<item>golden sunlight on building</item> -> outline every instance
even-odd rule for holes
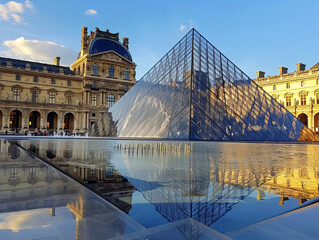
[[[319,132],[319,63],[318,63],[309,69],[306,69],[306,65],[301,63],[297,63],[297,70],[288,74],[288,68],[283,67],[279,67],[279,75],[265,77],[265,72],[257,71],[257,78],[254,80],[267,92],[298,118],[302,122],[310,129],[317,133]]]
[[[136,65],[133,61],[129,49],[129,39],[124,36],[122,44],[119,40],[119,33],[112,33],[108,31],[102,31],[97,28],[88,35],[86,27],[82,27],[81,49],[77,59],[70,67],[60,66],[60,57],[55,57],[53,65],[36,62],[0,57],[0,133],[7,132],[23,133],[27,131],[57,132],[64,131],[85,133],[93,123],[117,101],[136,83],[135,76],[135,69]]]

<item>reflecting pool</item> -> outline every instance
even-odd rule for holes
[[[95,191],[129,216],[146,228],[153,227],[187,218],[191,218],[223,234],[227,234],[250,225],[293,210],[310,200],[319,196],[319,157],[317,153],[319,149],[319,145],[311,144],[246,143],[218,142],[205,142],[114,140],[49,139],[30,139],[26,140],[14,140],[15,143],[39,156]],[[11,153],[11,158],[18,158],[19,152]]]

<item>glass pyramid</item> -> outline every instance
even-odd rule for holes
[[[264,141],[268,140],[279,141],[313,141],[317,138],[311,130],[307,128],[295,117],[279,103],[275,100],[227,58],[198,32],[193,28],[160,60],[142,78],[133,88],[129,91],[109,110],[112,114],[113,119],[117,124],[117,135],[121,137],[175,139],[204,140],[235,140]]]

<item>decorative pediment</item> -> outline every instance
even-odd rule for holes
[[[57,90],[53,88],[52,88],[48,90],[48,93],[53,93],[57,94]]]
[[[284,97],[291,96],[292,97],[294,93],[290,92],[288,92],[284,94]]]
[[[299,93],[299,97],[302,95],[304,95],[308,96],[309,92],[307,91],[300,91]]]
[[[64,95],[67,96],[74,96],[74,92],[69,90],[65,92]]]
[[[34,87],[30,89],[30,93],[33,93],[31,92],[35,91],[39,93],[41,93],[41,89],[37,87]]]
[[[99,53],[95,54],[92,54],[91,57],[93,59],[105,60],[109,60],[121,62],[128,63],[133,63],[131,62],[119,54],[114,51],[108,51],[106,52]]]
[[[314,95],[317,95],[315,94],[319,93],[319,88],[314,91]]]
[[[18,89],[22,92],[23,91],[23,87],[19,85],[15,85],[13,86],[12,87],[12,91],[16,89]]]

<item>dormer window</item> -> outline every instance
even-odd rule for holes
[[[114,68],[115,67],[111,66],[109,68],[109,76],[110,78],[114,78]]]
[[[129,77],[130,73],[129,69],[125,69],[124,72],[124,78],[125,80],[129,80],[130,76]]]
[[[97,63],[93,63],[92,68],[92,75],[98,75],[98,64]]]

